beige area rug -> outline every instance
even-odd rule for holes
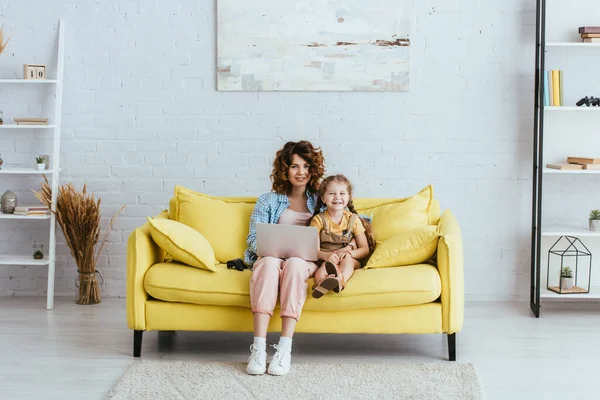
[[[446,363],[426,364],[311,364],[295,363],[287,376],[250,376],[245,373],[245,363],[199,362],[158,360],[134,362],[107,395],[106,399],[218,399],[379,399],[484,399],[483,390],[475,367],[471,364]]]

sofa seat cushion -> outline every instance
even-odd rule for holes
[[[438,270],[430,265],[421,264],[408,266],[366,270],[357,270],[345,289],[339,294],[328,294],[319,299],[312,298],[310,294],[314,281],[311,277],[308,282],[308,295],[304,309],[316,311],[338,311],[425,304],[437,300],[441,293],[441,283]],[[223,264],[218,264],[213,272],[191,267],[177,263],[160,263],[152,266],[145,275],[144,286],[147,293],[154,298],[165,301],[207,305],[234,306],[250,308],[249,287],[251,271],[247,270],[242,272],[228,268]]]

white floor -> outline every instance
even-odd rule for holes
[[[457,337],[457,361],[476,364],[488,399],[560,399],[581,397],[600,398],[600,303],[543,304],[541,318],[533,318],[526,303],[472,303],[467,305],[465,328]],[[79,306],[69,299],[56,299],[54,311],[45,311],[45,298],[0,298],[0,399],[101,399],[132,361],[132,332],[127,329],[124,299],[105,299],[97,306]],[[298,363],[319,360],[326,362],[418,363],[447,362],[446,338],[441,335],[319,335],[297,334],[294,341],[293,362]],[[161,359],[211,360],[244,362],[248,357],[252,334],[177,332],[172,346],[159,345],[157,332],[148,332],[144,334],[142,359]],[[274,343],[279,336],[271,335],[268,342]]]

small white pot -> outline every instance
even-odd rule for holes
[[[600,231],[600,220],[589,220],[589,230],[592,231]]]
[[[37,170],[40,171],[45,170],[45,163],[38,163],[37,166]]]
[[[571,278],[565,277],[561,277],[561,286],[562,290],[569,290],[573,288],[574,286],[574,279],[572,276]]]

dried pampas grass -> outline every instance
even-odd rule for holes
[[[36,197],[54,213],[63,233],[71,254],[77,265],[79,276],[79,293],[77,304],[95,304],[100,302],[100,297],[98,281],[96,277],[96,263],[105,245],[115,219],[125,207],[124,204],[111,219],[99,246],[97,246],[100,238],[100,223],[101,219],[100,210],[101,198],[95,199],[94,194],[88,194],[85,184],[81,192],[77,191],[71,182],[59,187],[55,208],[52,207],[52,190],[45,175],[40,192],[33,191]]]
[[[12,37],[10,37],[4,41],[4,35],[3,26],[0,26],[0,54],[3,53],[7,45],[11,38]]]

